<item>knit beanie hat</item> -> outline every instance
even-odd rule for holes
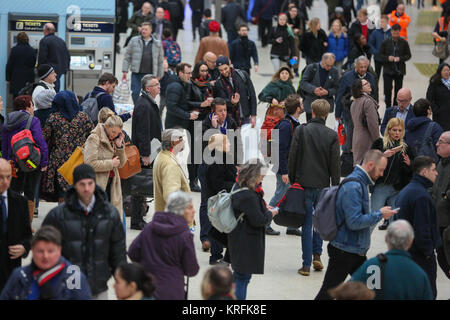
[[[37,69],[38,73],[38,76],[40,80],[42,80],[49,76],[52,71],[54,71],[54,68],[47,64],[41,64],[43,65],[39,65]]]
[[[85,179],[91,179],[96,180],[96,177],[94,169],[89,165],[85,164],[81,164],[74,169],[73,174],[73,185],[74,185],[79,181]]]
[[[212,32],[219,32],[220,30],[220,24],[216,21],[214,20],[210,22],[208,26],[209,27],[209,31]]]
[[[229,65],[230,64],[229,59],[225,56],[219,56],[221,57],[217,58],[216,62],[216,66],[219,67],[225,64]]]

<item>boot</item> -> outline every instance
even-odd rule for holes
[[[143,215],[143,200],[145,201],[145,198],[141,197],[132,197],[131,206],[131,218],[130,229],[137,230],[142,230],[146,224],[142,217]],[[147,205],[146,204],[144,201],[144,205]]]
[[[321,261],[320,256],[319,254],[313,254],[313,266],[315,271],[319,271],[323,270],[324,267]]]
[[[34,217],[35,201],[32,201],[28,200],[28,205],[30,221],[30,225],[31,227],[32,223]],[[36,232],[35,231],[32,227],[32,233]]]

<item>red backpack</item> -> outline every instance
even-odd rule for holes
[[[285,110],[284,106],[271,104],[267,110],[261,129],[260,138],[260,149],[264,157],[270,157],[271,155],[272,130],[276,128],[285,117]]]
[[[12,150],[14,157],[15,161],[18,165],[21,170],[25,172],[30,172],[35,170],[40,165],[41,157],[40,149],[38,147],[35,142],[30,129],[33,118],[31,115],[28,119],[25,129],[22,130],[12,136],[11,143]]]

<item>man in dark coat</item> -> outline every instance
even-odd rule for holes
[[[142,80],[142,86],[141,95],[138,99],[134,108],[134,116],[132,122],[132,143],[138,148],[141,158],[141,166],[150,167],[151,141],[156,138],[161,142],[162,122],[159,113],[159,109],[155,100],[160,91],[160,85],[158,79],[151,75],[146,75]],[[141,210],[139,210],[146,200],[144,197],[138,197],[132,196],[131,224],[130,228],[136,230],[142,230],[145,225],[145,221],[142,219]]]
[[[267,46],[269,42],[269,37],[272,31],[272,26],[273,18],[277,13],[277,1],[273,0],[255,0],[253,8],[251,14],[252,18],[252,22],[258,24],[258,34],[261,40],[262,46],[263,48]]]
[[[234,1],[236,0],[227,0],[227,4],[221,9],[221,21],[227,33],[228,43],[229,47],[238,36],[237,30],[235,24],[238,19],[242,19],[245,24],[246,18],[245,13],[243,7],[239,4]]]
[[[299,84],[299,89],[302,89],[305,93],[304,104],[307,120],[311,120],[311,106],[312,102],[318,99],[326,99],[330,105],[330,112],[334,112],[334,99],[339,86],[339,73],[338,68],[334,67],[335,57],[333,53],[324,53],[320,63],[313,63],[307,66]]]
[[[397,104],[396,98],[392,103],[392,83],[395,82],[394,95],[395,98],[400,89],[403,85],[403,78],[406,74],[406,66],[405,62],[411,59],[411,51],[408,42],[400,37],[401,26],[397,24],[391,28],[392,37],[383,41],[379,50],[379,57],[383,64],[383,71],[384,91],[386,108],[387,107]]]
[[[162,40],[162,34],[163,30],[167,28],[171,30],[173,30],[171,22],[165,19],[164,18],[164,8],[160,7],[158,7],[155,12],[155,16],[152,21],[152,29],[154,33],[155,36],[156,34],[156,39],[161,40]]]
[[[256,73],[258,70],[258,53],[256,47],[255,42],[247,38],[249,30],[248,26],[244,25],[239,28],[239,38],[235,39],[232,43],[230,47],[230,58],[231,62],[235,68],[240,69],[246,71],[250,76],[251,64],[251,57],[254,63],[255,71]]]
[[[253,128],[256,124],[256,114],[257,110],[256,105],[257,103],[255,91],[253,84],[248,74],[244,71],[235,69],[230,66],[230,62],[227,57],[222,56],[217,59],[216,64],[220,72],[220,76],[217,80],[214,87],[214,96],[224,98],[227,103],[228,112],[238,124],[239,128],[242,124],[251,123]]]
[[[59,93],[60,85],[60,77],[66,74],[70,67],[70,55],[66,45],[65,41],[55,35],[55,26],[51,23],[47,23],[44,27],[44,37],[40,40],[39,44],[38,61],[38,65],[47,64],[53,67],[57,75],[57,80],[55,83],[55,91]]]
[[[191,22],[192,26],[193,38],[194,42],[196,38],[196,29],[198,29],[199,35],[200,38],[200,26],[202,21],[202,17],[204,10],[204,0],[190,0],[189,3],[192,13]]]
[[[150,22],[153,20],[154,16],[152,12],[152,5],[148,2],[144,2],[139,10],[135,11],[131,18],[127,21],[127,27],[132,29],[131,33],[126,40],[124,47],[125,46],[126,47],[131,39],[135,36],[140,34],[140,31],[142,23],[146,22]]]
[[[325,125],[325,121],[328,115],[330,108],[329,103],[324,99],[317,99],[312,104],[312,115],[313,119],[305,126],[298,126],[295,131],[292,140],[291,149],[288,161],[289,171],[289,180],[293,183],[299,183],[305,188],[306,202],[306,216],[305,223],[302,228],[302,239],[303,263],[302,268],[297,271],[302,275],[309,276],[310,268],[312,263],[315,270],[323,270],[323,265],[320,259],[322,251],[322,240],[316,231],[313,232],[312,219],[312,213],[318,202],[321,190],[330,186],[330,182],[333,186],[340,184],[340,173],[339,158],[340,154],[338,136],[336,132]]]
[[[381,134],[383,137],[385,130],[386,126],[390,119],[395,118],[399,118],[403,120],[406,128],[408,121],[415,117],[413,110],[413,106],[411,103],[412,97],[410,89],[406,88],[403,88],[398,91],[397,95],[397,99],[398,105],[386,108],[382,123],[380,129]]]
[[[440,247],[442,243],[438,225],[436,208],[428,189],[432,188],[438,174],[436,170],[436,166],[432,158],[425,156],[419,156],[414,159],[413,167],[414,175],[411,181],[398,195],[396,201],[396,206],[400,208],[398,215],[398,219],[406,219],[413,227],[415,236],[413,244],[409,250],[413,259],[426,273],[429,278],[434,298],[437,296],[436,280],[437,274],[437,267],[435,250]]]
[[[29,40],[28,35],[24,32],[22,32],[17,35],[17,45],[12,48],[6,66],[6,80],[10,85],[10,92],[14,98],[18,96],[18,92],[28,83],[33,83],[35,80],[35,76],[34,71],[37,54],[37,50],[33,48],[29,45]]]
[[[1,206],[0,227],[0,292],[5,285],[9,277],[14,269],[21,266],[21,259],[26,258],[30,249],[30,243],[32,235],[29,216],[28,206],[26,198],[15,192],[9,189],[12,176],[12,172],[11,165],[4,159],[0,159],[0,202]]]
[[[106,194],[95,182],[96,176],[93,168],[85,163],[75,168],[73,175],[73,186],[66,192],[65,202],[50,211],[41,225],[51,225],[55,227],[61,232],[63,240],[62,247],[62,255],[74,264],[78,265],[87,278],[92,291],[93,299],[100,300],[108,300],[107,289],[107,282],[119,264],[126,261],[126,247],[124,231],[118,210],[107,200]]]

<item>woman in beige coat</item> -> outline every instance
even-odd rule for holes
[[[352,86],[352,95],[355,100],[352,103],[350,108],[352,119],[354,125],[353,138],[352,142],[354,165],[361,164],[365,154],[371,147],[374,141],[380,137],[379,126],[378,103],[370,96],[371,88],[369,81],[357,79]]]
[[[122,194],[120,178],[118,168],[123,167],[127,160],[124,147],[124,134],[122,133],[123,123],[119,116],[113,114],[108,116],[104,123],[99,123],[86,140],[83,151],[84,159],[85,163],[93,167],[96,173],[96,182],[106,193],[111,204],[116,207],[122,220],[123,205],[122,204]]]
[[[153,169],[155,212],[164,211],[168,197],[172,192],[179,191],[190,192],[188,180],[183,170],[176,157],[177,153],[183,151],[185,142],[184,143],[181,131],[174,129],[168,129],[163,131],[162,136],[162,149],[154,161]]]

